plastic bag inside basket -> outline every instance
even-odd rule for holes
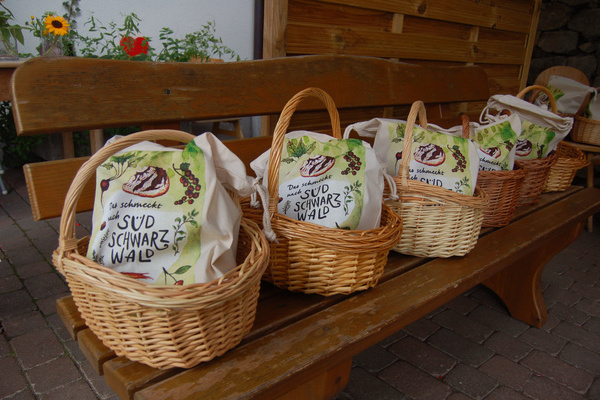
[[[236,251],[241,213],[238,206],[227,192],[226,188],[248,194],[252,189],[252,180],[246,176],[244,164],[213,135],[207,132],[189,143],[183,150],[164,147],[150,142],[142,142],[111,156],[96,171],[97,186],[93,215],[93,227],[87,257],[102,265],[148,283],[172,285],[180,285],[212,281],[236,267]]]
[[[278,212],[296,220],[305,221],[332,228],[367,230],[379,227],[384,184],[383,169],[369,144],[358,139],[335,139],[328,135],[305,131],[297,131],[286,134],[283,144],[279,176],[279,195]],[[269,150],[250,163],[252,168],[260,179],[267,182]]]
[[[412,148],[413,156],[409,165],[410,179],[445,188],[462,194],[473,195],[477,180],[479,165],[479,159],[476,146],[470,139],[451,134],[440,127],[430,124],[427,130],[419,126],[414,127]],[[371,120],[352,124],[347,127],[344,136],[348,135],[353,130],[363,137],[375,137],[373,148],[381,162],[385,164],[387,173],[397,177],[402,157],[406,121],[392,119],[376,118]]]
[[[494,95],[489,99],[486,107],[482,112],[479,120],[483,123],[497,122],[498,118],[502,118],[502,112],[507,112],[511,115],[517,114],[521,120],[521,133],[516,145],[516,160],[542,159],[546,157],[555,150],[559,142],[564,139],[571,129],[573,124],[573,118],[561,116],[541,107],[512,95]]]

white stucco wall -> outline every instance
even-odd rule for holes
[[[222,38],[225,45],[231,48],[244,59],[253,59],[254,18],[254,0],[80,0],[81,15],[77,19],[79,32],[83,33],[86,29],[84,22],[88,20],[91,14],[106,26],[112,21],[120,24],[123,20],[124,16],[133,12],[142,20],[140,24],[141,34],[155,40],[157,45],[160,28],[168,27],[174,30],[176,37],[181,37],[196,30],[203,24],[214,19],[216,27],[216,34]],[[39,18],[45,11],[52,11],[62,16],[66,11],[62,4],[64,0],[4,0],[3,4],[12,11],[20,25],[30,20],[31,14]],[[26,32],[25,45],[22,52],[34,53],[36,47],[39,43],[39,39]]]

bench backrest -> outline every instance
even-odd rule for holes
[[[428,117],[432,121],[444,120],[439,104],[487,100],[489,93],[487,76],[481,68],[473,66],[459,67],[426,67],[367,57],[343,56],[303,56],[227,63],[161,63],[66,57],[56,58],[37,58],[27,61],[14,72],[11,85],[15,120],[18,135],[32,135],[138,125],[147,128],[188,121],[250,116],[276,116],[295,93],[307,87],[319,87],[330,94],[340,112],[342,126],[377,116],[401,116],[416,99],[429,104]],[[25,165],[25,171],[34,219],[44,219],[60,215],[65,194],[77,169],[86,159],[79,158]],[[247,163],[269,147],[271,139],[264,137],[227,141],[227,145]],[[93,186],[91,182],[79,202],[77,211],[92,209]],[[314,118],[299,113],[291,127],[312,127]],[[318,102],[307,101],[300,106],[301,110],[323,110],[324,106]],[[266,125],[261,134],[269,135],[274,127]]]

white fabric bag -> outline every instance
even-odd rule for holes
[[[596,120],[600,120],[600,95],[596,92],[592,98],[591,98],[589,103],[583,116],[590,119]]]
[[[254,192],[253,179],[247,176],[244,163],[211,133],[206,133],[191,140],[183,150],[166,147],[150,142],[141,142],[113,155],[97,168],[97,187],[93,215],[93,227],[87,257],[103,265],[147,283],[173,285],[180,285],[213,281],[236,267],[236,252],[241,210],[226,190],[238,192],[240,196],[249,196]]]
[[[573,118],[560,116],[544,108],[512,95],[494,95],[488,101],[480,116],[480,122],[484,124],[496,122],[505,117],[502,113],[507,112],[511,115],[518,115],[521,121],[521,133],[516,145],[516,159],[520,160],[546,158],[550,152],[555,150],[559,142],[565,138],[573,126]]]
[[[569,78],[561,76],[551,75],[546,86],[551,91],[556,102],[557,109],[559,113],[568,114],[572,115],[577,113],[581,107],[587,95],[596,93],[596,89]],[[536,105],[548,105],[548,99],[545,93],[541,92],[535,102]]]
[[[384,184],[384,171],[369,143],[356,139],[336,139],[329,135],[307,131],[295,131],[286,134],[283,144],[279,176],[279,195],[278,212],[296,220],[305,221],[332,228],[367,230],[379,227],[380,223]],[[251,162],[251,167],[263,182],[268,182],[268,166],[270,149]]]
[[[476,145],[470,140],[456,135],[436,125],[429,124],[426,130],[419,126],[414,127],[412,150],[414,155],[409,165],[410,179],[424,182],[433,185],[442,187],[462,194],[473,195],[477,180],[479,165],[479,159]],[[370,120],[348,125],[343,136],[347,137],[352,130],[356,131],[361,137],[375,137],[373,147],[381,163],[386,164],[386,172],[392,176],[397,176],[403,149],[406,121],[393,119],[375,118]]]
[[[510,116],[500,116],[496,121],[483,124],[478,123],[474,121],[469,121],[469,138],[475,143],[478,148],[479,162],[479,169],[486,171],[513,170],[516,153],[516,144],[521,133],[521,122],[519,116],[515,114]],[[463,135],[463,125],[452,127],[446,131],[457,136]]]

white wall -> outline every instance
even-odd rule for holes
[[[80,0],[81,15],[77,19],[79,31],[83,34],[86,30],[84,22],[88,20],[91,14],[106,26],[112,21],[120,25],[123,20],[124,16],[133,12],[142,20],[140,24],[141,34],[156,40],[151,43],[158,44],[158,35],[161,28],[166,27],[173,29],[175,37],[180,37],[199,29],[201,25],[214,19],[216,27],[216,35],[222,38],[225,45],[233,49],[243,59],[253,59],[254,19],[254,0]],[[39,18],[45,11],[52,11],[59,15],[63,15],[66,11],[62,4],[64,0],[4,0],[3,4],[11,10],[20,24],[30,20],[31,14]],[[21,52],[35,53],[35,48],[39,43],[39,39],[26,32],[25,45]]]

